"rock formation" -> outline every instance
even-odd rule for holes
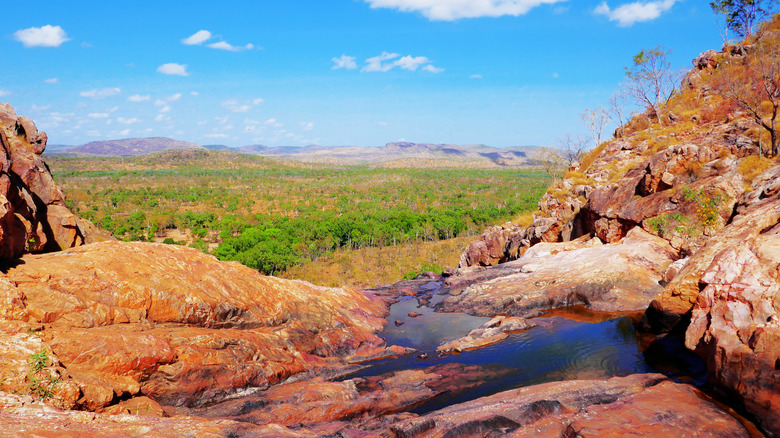
[[[375,335],[384,326],[385,302],[356,290],[318,287],[307,283],[266,277],[237,263],[221,262],[194,249],[170,245],[144,243],[102,242],[56,253],[24,256],[15,266],[8,266],[1,285],[4,299],[0,308],[0,342],[17,345],[10,349],[20,352],[19,367],[25,367],[29,352],[47,351],[50,362],[46,364],[61,382],[54,390],[62,405],[100,411],[130,397],[147,396],[164,405],[191,406],[219,400],[247,387],[263,387],[299,373],[344,367],[349,362],[386,354],[383,340]],[[4,387],[25,392],[30,383],[24,372],[9,373]]]
[[[63,194],[53,181],[48,168],[40,156],[46,148],[47,134],[38,131],[33,121],[26,117],[17,115],[11,106],[5,103],[0,103],[0,146],[3,150],[0,154],[0,258],[13,258],[27,252],[37,253],[58,250],[84,244],[84,235],[76,218],[65,205]]]
[[[465,292],[442,303],[443,308],[490,316],[496,312],[528,317],[537,311],[577,301],[595,309],[614,310],[609,303],[627,304],[637,295],[618,290],[605,306],[601,292],[593,296],[580,292],[602,276],[600,263],[611,264],[598,247],[568,250],[596,237],[607,246],[628,244],[637,250],[636,235],[652,234],[666,242],[663,263],[648,251],[635,252],[636,264],[649,271],[633,271],[626,263],[612,283],[614,288],[644,291],[647,302],[634,301],[638,307],[649,304],[642,321],[643,329],[655,333],[684,332],[686,346],[707,361],[711,383],[731,400],[739,400],[767,433],[780,436],[780,347],[780,290],[778,286],[780,259],[780,169],[775,160],[759,156],[760,129],[753,120],[713,90],[711,84],[724,60],[746,56],[747,50],[737,48],[719,52],[707,51],[694,60],[694,69],[686,75],[681,93],[669,103],[669,119],[662,127],[641,114],[620,129],[622,135],[586,155],[550,188],[539,204],[540,213],[529,228],[506,225],[489,229],[463,252],[457,275],[446,279],[455,292]],[[780,20],[773,20],[766,28],[766,38],[776,38],[780,31]],[[592,266],[582,266],[584,259],[573,258],[578,252],[593,254]],[[539,247],[548,255],[539,262],[531,260]],[[646,283],[638,283],[627,271],[636,272]],[[582,269],[593,271],[572,281]]]

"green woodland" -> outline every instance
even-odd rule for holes
[[[302,165],[225,152],[177,151],[134,158],[72,158],[54,157],[47,159],[55,179],[62,187],[74,212],[120,239],[186,244],[211,253],[222,260],[234,260],[267,274],[276,274],[307,260],[314,260],[335,250],[390,246],[403,243],[436,241],[480,232],[487,226],[508,221],[520,213],[532,211],[549,183],[547,175],[538,170],[500,169],[382,168],[363,166]]]

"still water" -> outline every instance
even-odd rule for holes
[[[400,370],[452,363],[484,366],[498,371],[494,377],[488,377],[477,387],[461,393],[447,394],[416,407],[413,412],[423,414],[443,407],[514,388],[552,381],[579,379],[600,379],[637,373],[660,372],[647,363],[640,347],[631,318],[624,316],[593,318],[585,318],[556,311],[549,316],[532,319],[539,326],[522,332],[510,334],[506,340],[483,348],[465,351],[459,354],[440,355],[435,351],[438,345],[465,335],[489,319],[462,314],[433,312],[430,307],[419,307],[416,298],[406,297],[391,307],[388,326],[382,334],[388,344],[416,348],[418,353],[397,358],[368,363],[369,367],[348,377],[367,377]],[[415,318],[407,316],[411,312],[422,314]],[[405,323],[398,327],[394,324],[395,319]],[[431,306],[442,297],[436,296]],[[424,358],[419,357],[423,353],[428,355]]]

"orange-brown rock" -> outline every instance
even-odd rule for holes
[[[76,411],[61,411],[41,403],[34,403],[31,398],[0,392],[0,437],[5,438],[30,437],[53,438],[75,438],[99,436],[109,438],[125,438],[142,436],[166,438],[179,438],[183,436],[194,436],[208,438],[247,437],[312,437],[317,435],[309,433],[301,433],[276,425],[263,427],[250,424],[220,419],[208,419],[188,417],[168,418],[160,418],[144,415],[141,409],[130,414],[116,415],[97,414],[92,412]]]
[[[57,253],[24,256],[20,262],[9,265],[1,286],[0,315],[5,317],[0,341],[23,335],[13,333],[32,327],[43,327],[39,334],[45,348],[54,353],[63,366],[66,377],[81,389],[80,406],[97,411],[128,397],[144,395],[164,405],[194,405],[214,401],[248,387],[265,387],[294,374],[338,366],[350,361],[380,355],[385,351],[383,340],[375,335],[384,326],[385,301],[349,288],[322,288],[303,282],[265,277],[235,262],[221,262],[194,249],[171,245],[114,241],[82,246]]]
[[[0,184],[0,258],[13,258],[27,252],[53,251],[84,244],[84,234],[76,218],[65,205],[63,194],[54,182],[48,168],[40,157],[46,146],[47,138],[46,134],[38,131],[32,120],[22,116],[17,116],[12,107],[5,103],[0,103]]]
[[[656,374],[640,374],[606,380],[579,380],[548,383],[503,392],[495,395],[448,407],[414,419],[407,420],[391,426],[391,430],[399,437],[507,436],[514,437],[565,437],[679,436],[748,437],[748,432],[736,418],[699,396],[697,390],[689,386],[668,381],[664,376]]]
[[[458,394],[479,385],[485,378],[495,378],[509,373],[508,369],[457,364],[445,364],[422,369],[404,370],[380,376],[353,379],[337,382],[326,381],[320,378],[306,381],[280,384],[248,396],[193,410],[181,409],[185,413],[214,418],[225,418],[249,422],[260,425],[273,423],[288,426],[302,425],[307,426],[337,421],[349,421],[355,418],[380,416],[400,411],[443,394]]]
[[[568,244],[545,243],[534,246],[519,259],[493,268],[502,275],[487,281],[482,280],[465,289],[460,295],[447,298],[439,306],[446,311],[459,311],[480,316],[492,316],[500,314],[526,317],[535,316],[546,310],[583,303],[594,310],[609,311],[627,311],[644,309],[662,289],[658,282],[668,266],[677,256],[676,251],[664,240],[635,227],[620,243],[579,245],[567,252]],[[471,274],[467,272],[460,276],[467,278]],[[457,276],[446,281],[457,280]]]

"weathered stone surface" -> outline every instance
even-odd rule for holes
[[[444,353],[449,352],[461,352],[465,350],[482,347],[502,341],[508,337],[508,333],[526,330],[537,326],[537,324],[524,318],[514,317],[508,317],[500,315],[495,317],[478,328],[471,331],[464,337],[448,342],[437,347],[437,351]]]
[[[494,436],[529,437],[550,436],[615,437],[631,435],[640,436],[694,436],[749,437],[748,432],[733,416],[701,398],[693,387],[667,381],[664,376],[656,374],[640,374],[606,380],[579,380],[542,384],[504,392],[442,409],[418,418],[407,420],[390,427],[396,436],[417,437]]]
[[[447,364],[421,369],[405,370],[374,377],[351,379],[339,382],[331,382],[319,379],[277,385],[249,396],[231,400],[204,408],[192,410],[181,410],[186,413],[213,418],[227,418],[259,424],[274,423],[287,426],[302,425],[308,426],[335,421],[348,421],[354,418],[379,416],[400,411],[445,393],[452,394],[467,391],[477,385],[486,378],[495,378],[509,373],[506,369],[457,364]]]
[[[384,341],[376,336],[385,324],[386,302],[353,289],[317,287],[308,283],[265,277],[237,263],[221,262],[196,250],[173,245],[115,242],[88,245],[57,253],[25,256],[18,265],[7,267],[0,310],[8,318],[21,318],[20,325],[5,324],[6,331],[25,330],[25,324],[44,327],[39,333],[45,348],[57,355],[69,377],[81,390],[80,406],[96,411],[129,396],[145,395],[165,405],[188,405],[217,400],[245,387],[264,387],[294,374],[342,365],[346,362],[381,355],[385,352]]]
[[[505,264],[519,272],[514,273],[470,286],[462,294],[445,299],[439,306],[446,311],[459,311],[480,316],[493,316],[499,314],[527,317],[537,315],[546,310],[579,304],[585,304],[594,310],[611,311],[626,311],[642,309],[663,289],[658,282],[666,268],[678,256],[673,248],[664,240],[635,228],[618,244],[597,245],[566,251],[565,244],[539,244],[533,247],[519,260]]]
[[[251,424],[219,419],[214,420],[189,417],[167,418],[157,418],[134,413],[130,415],[109,415],[78,411],[61,411],[40,403],[33,403],[29,397],[22,397],[0,392],[0,437],[43,437],[50,438],[95,436],[108,437],[126,437],[151,436],[165,438],[179,438],[183,436],[194,436],[207,438],[248,437],[310,437],[314,434],[301,434],[279,426],[260,427]]]
[[[45,149],[47,138],[45,133],[39,133],[31,119],[17,116],[11,105],[0,102],[0,258],[13,258],[28,252],[54,251],[84,244],[84,232],[79,227],[76,217],[66,208],[62,192],[55,184],[47,167],[40,157]]]

